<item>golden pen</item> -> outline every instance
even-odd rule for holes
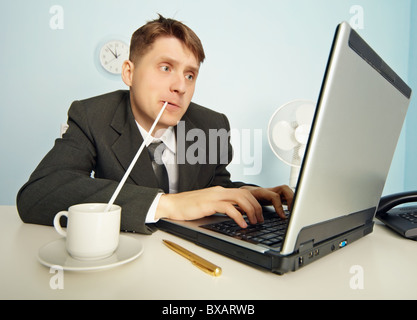
[[[189,260],[196,266],[205,272],[213,276],[220,276],[222,272],[221,268],[206,260],[195,254],[176,244],[172,242],[167,240],[163,240],[164,243],[171,249]]]

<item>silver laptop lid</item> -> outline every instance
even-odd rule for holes
[[[366,210],[375,210],[380,199],[407,111],[411,94],[411,90],[359,36],[347,23],[343,22],[338,28],[324,79],[310,136],[296,191],[293,209],[291,213],[289,225],[281,253],[285,255],[294,252],[299,234],[305,227],[346,216]]]

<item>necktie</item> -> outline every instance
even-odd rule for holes
[[[166,193],[169,193],[169,184],[167,171],[165,166],[162,161],[162,154],[166,147],[162,141],[160,142],[151,143],[148,147],[148,151],[152,162],[152,166],[155,174],[157,178],[159,187]]]

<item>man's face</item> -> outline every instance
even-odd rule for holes
[[[150,49],[134,64],[129,61],[125,62],[122,76],[124,81],[130,88],[130,93],[132,109],[135,119],[142,127],[148,131],[151,127],[158,114],[166,101],[169,102],[155,129],[155,133],[158,129],[175,126],[185,113],[191,101],[194,91],[199,69],[199,64],[193,53],[179,40],[173,37],[159,37],[152,45]]]

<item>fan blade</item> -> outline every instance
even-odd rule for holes
[[[306,145],[308,140],[311,129],[311,125],[303,124],[301,125],[299,125],[295,130],[294,136],[295,136],[296,141],[302,145]]]
[[[297,108],[296,113],[296,118],[299,125],[304,124],[311,125],[315,110],[315,105],[306,103],[306,104],[301,105]]]
[[[272,139],[275,145],[279,148],[286,151],[290,150],[297,146],[298,144],[294,137],[294,130],[288,122],[284,121],[280,121],[276,123],[277,124],[273,127],[272,134]]]

